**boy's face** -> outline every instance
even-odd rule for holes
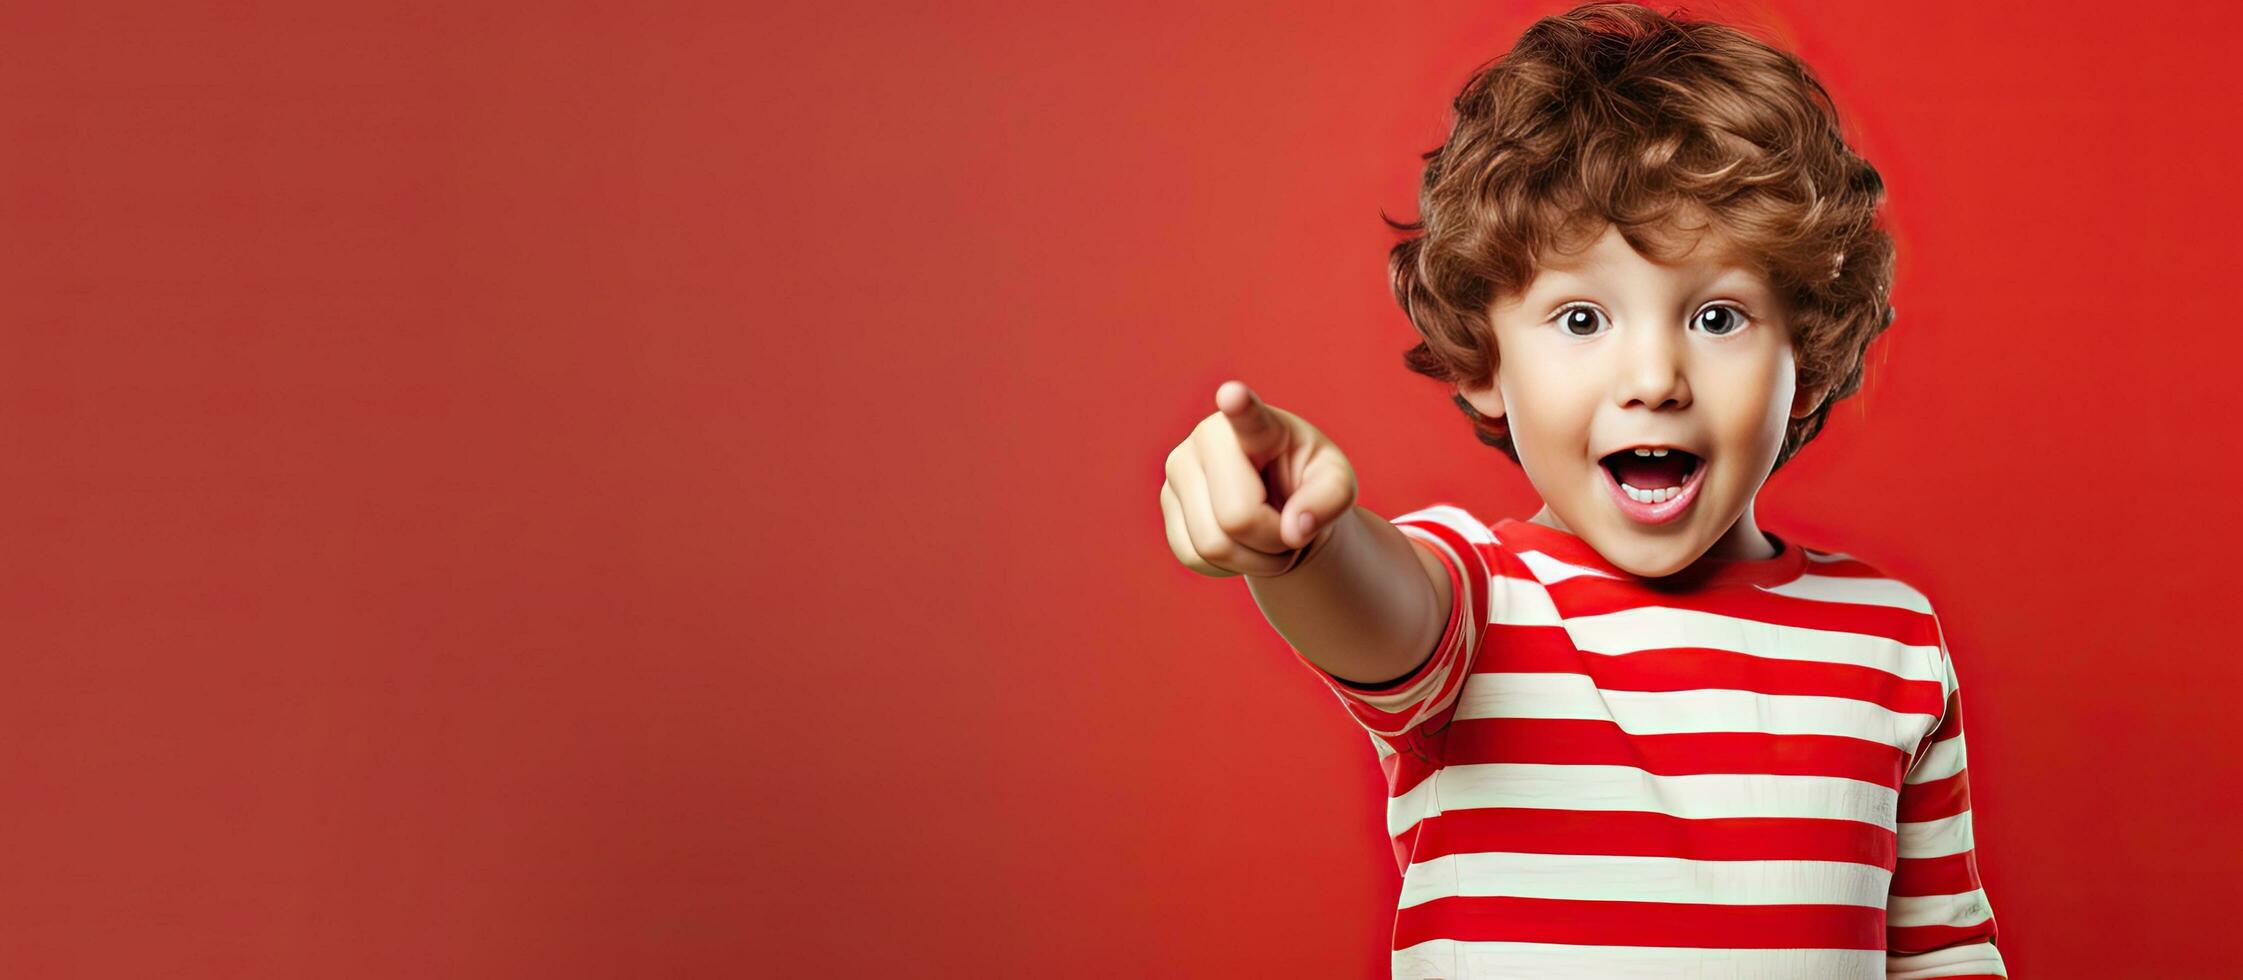
[[[1681,571],[1700,557],[1763,559],[1775,553],[1753,521],[1752,504],[1782,445],[1788,419],[1812,413],[1823,392],[1797,391],[1789,324],[1772,288],[1750,265],[1728,257],[1719,232],[1708,230],[1673,264],[1646,259],[1608,225],[1589,249],[1546,257],[1523,295],[1501,297],[1490,307],[1499,357],[1493,386],[1459,390],[1484,415],[1505,417],[1523,469],[1547,506],[1535,518],[1581,537],[1612,563],[1640,577],[1659,577]],[[1635,447],[1667,447],[1666,456],[1639,456]]]

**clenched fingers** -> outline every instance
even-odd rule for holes
[[[1209,502],[1207,488],[1195,460],[1171,462],[1168,471],[1168,486],[1173,493],[1193,553],[1210,565],[1233,572],[1262,576],[1278,575],[1289,569],[1294,556],[1290,554],[1273,554],[1256,549],[1230,537],[1218,523]]]
[[[1210,564],[1197,554],[1187,533],[1181,507],[1170,484],[1163,482],[1159,495],[1167,538],[1173,554],[1178,561],[1195,572],[1213,577],[1226,577],[1239,574]]]

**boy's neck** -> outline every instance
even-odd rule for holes
[[[1752,503],[1748,503],[1747,507],[1730,529],[1705,552],[1702,558],[1718,560],[1764,560],[1777,557],[1781,552],[1758,528],[1754,518]],[[1528,520],[1578,537],[1578,533],[1566,526],[1549,507],[1545,506]]]

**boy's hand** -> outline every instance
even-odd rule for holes
[[[1270,578],[1290,570],[1310,542],[1320,537],[1354,506],[1358,486],[1352,466],[1336,445],[1299,417],[1261,401],[1243,382],[1227,381],[1216,389],[1217,412],[1206,417],[1168,456],[1160,500],[1171,550],[1182,564],[1202,574],[1219,577],[1241,574]]]

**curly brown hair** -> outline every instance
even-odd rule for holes
[[[1755,264],[1788,309],[1800,391],[1829,386],[1813,414],[1790,420],[1776,469],[1819,433],[1833,404],[1859,390],[1868,344],[1892,323],[1893,239],[1874,222],[1885,193],[1878,171],[1845,144],[1831,97],[1802,61],[1728,25],[1678,20],[1632,3],[1593,3],[1532,23],[1509,52],[1477,70],[1454,101],[1456,121],[1444,145],[1426,153],[1417,223],[1380,217],[1397,232],[1419,232],[1393,246],[1388,261],[1394,294],[1422,339],[1403,356],[1408,369],[1448,383],[1487,384],[1497,362],[1490,307],[1497,298],[1523,292],[1534,277],[1536,258],[1614,226],[1639,253],[1662,259],[1675,254],[1673,230],[1685,216],[1704,216],[1745,260]],[[1519,462],[1505,419],[1485,419],[1458,393],[1452,400],[1472,421],[1478,439]]]

